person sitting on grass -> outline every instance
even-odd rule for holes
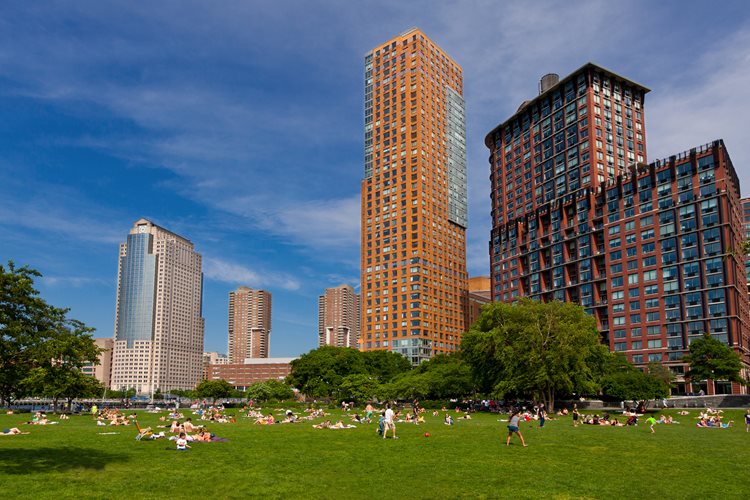
[[[68,420],[69,418],[69,416],[67,414],[63,413],[58,417],[60,421],[61,420]]]
[[[176,449],[179,451],[186,451],[186,450],[191,448],[187,443],[186,435],[183,431],[182,433],[180,433],[179,437],[176,441]]]
[[[448,425],[450,426],[454,425],[454,420],[452,416],[447,413],[446,413],[444,417],[444,425]]]
[[[15,427],[11,428],[7,428],[3,429],[0,433],[0,435],[5,436],[14,435],[29,434],[29,432],[23,432],[19,429]]]

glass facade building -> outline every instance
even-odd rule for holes
[[[139,219],[132,228],[126,242],[120,245],[116,312],[112,358],[111,385],[116,390],[135,388],[139,394],[151,394],[156,390],[193,389],[203,376],[203,358],[204,323],[202,316],[202,287],[201,256],[196,252],[191,242],[145,219]]]

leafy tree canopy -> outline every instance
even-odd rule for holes
[[[704,380],[726,380],[734,382],[742,382],[740,375],[742,365],[739,355],[730,347],[706,332],[703,337],[692,342],[689,347],[689,354],[682,358],[690,364],[690,368],[685,377],[695,381]]]
[[[69,310],[53,307],[45,302],[34,287],[34,279],[41,276],[37,271],[25,266],[18,268],[10,261],[7,268],[0,265],[0,399],[8,403],[13,399],[29,394],[46,395],[58,394],[60,398],[76,392],[73,387],[81,385],[74,381],[79,380],[73,372],[78,371],[86,363],[96,363],[101,350],[95,345],[91,334],[94,330],[77,321],[66,317]],[[66,380],[70,383],[67,389],[62,390]]]
[[[216,380],[202,380],[194,390],[195,395],[200,398],[211,399],[214,403],[218,399],[230,398],[234,390],[233,386],[223,379]]]
[[[578,305],[556,301],[546,303],[525,299],[516,304],[496,303],[485,305],[479,319],[463,337],[461,347],[462,355],[471,367],[475,380],[484,392],[493,392],[501,397],[509,394],[530,396],[544,401],[549,408],[554,408],[555,393],[592,393],[598,389],[598,383],[609,351],[601,344],[594,319]]]
[[[245,394],[249,400],[264,402],[270,400],[283,401],[291,399],[294,397],[294,391],[286,383],[276,380],[267,380],[269,381],[258,382],[249,386],[246,391]]]

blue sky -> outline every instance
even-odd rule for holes
[[[363,56],[371,48],[414,25],[422,29],[463,67],[467,113],[470,214],[468,264],[470,275],[488,274],[489,172],[484,134],[511,115],[522,101],[536,94],[538,77],[550,71],[565,75],[590,60],[652,88],[646,99],[646,125],[649,162],[723,137],[746,193],[750,195],[750,146],[746,124],[750,111],[750,11],[744,1],[710,2],[499,1],[263,2],[241,1],[78,2],[5,1],[0,9],[0,260],[28,264],[45,274],[38,287],[49,302],[72,309],[71,316],[97,328],[97,336],[113,335],[118,246],[136,220],[143,216],[192,240],[204,258],[204,316],[206,320],[206,350],[226,352],[228,292],[240,284],[268,290],[273,294],[272,356],[295,356],[317,345],[317,297],[326,287],[359,282],[359,191],[363,170]]]

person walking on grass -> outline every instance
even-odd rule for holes
[[[544,427],[547,415],[544,404],[541,404],[538,411],[539,421],[539,429],[541,429]]]
[[[577,404],[574,404],[573,411],[572,409],[572,414],[573,424],[575,428],[576,426],[577,428],[580,415],[578,410],[577,408]]]
[[[511,438],[514,433],[517,434],[520,439],[523,446],[525,447],[527,446],[522,435],[519,430],[520,416],[520,410],[514,409],[511,414],[509,421],[508,428],[508,434],[506,442],[506,446],[510,445]]]
[[[385,429],[383,435],[383,439],[386,439],[389,429],[392,429],[393,439],[398,439],[396,435],[396,431],[395,418],[394,412],[391,407],[389,403],[386,408],[385,415]]]
[[[650,431],[651,433],[655,433],[654,426],[657,422],[653,415],[651,416],[649,416],[649,417],[646,421],[650,428]]]

